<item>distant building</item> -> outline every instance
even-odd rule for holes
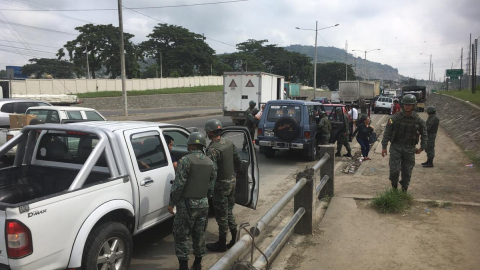
[[[20,66],[6,66],[6,69],[7,79],[27,79],[28,77],[28,75],[23,75],[21,69],[23,68]]]

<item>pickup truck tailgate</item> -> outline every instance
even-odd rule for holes
[[[6,216],[5,211],[1,210],[0,213],[0,267],[3,263],[3,265],[8,265],[8,258],[6,246],[5,231],[5,224]]]

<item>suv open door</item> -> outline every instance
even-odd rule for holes
[[[344,110],[345,106],[336,104],[334,105],[323,105],[323,108],[328,116],[329,119],[331,123],[332,129],[330,136],[330,143],[335,143],[338,137],[341,132],[344,132],[344,115],[345,111]]]
[[[259,172],[255,149],[254,148],[253,140],[247,128],[243,127],[237,127],[233,126],[224,128],[221,136],[227,140],[233,142],[242,161],[242,169],[237,173],[236,180],[236,204],[238,204],[252,209],[256,209],[259,192]],[[245,150],[242,149],[245,141],[246,145]]]

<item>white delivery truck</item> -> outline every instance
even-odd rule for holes
[[[224,116],[230,116],[236,125],[243,125],[245,118],[245,111],[249,106],[249,101],[254,100],[257,104],[257,108],[259,108],[261,103],[265,103],[271,100],[282,100],[285,98],[284,93],[284,77],[279,75],[272,74],[261,72],[224,72],[224,97],[223,108]]]
[[[361,99],[370,100],[375,97],[375,82],[349,81],[339,81],[339,98],[342,103],[350,103],[355,104]]]

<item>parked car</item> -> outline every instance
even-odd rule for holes
[[[188,153],[186,142],[190,132],[182,126],[169,124],[142,122],[120,122],[95,121],[61,125],[55,124],[31,125],[24,127],[19,135],[0,148],[0,156],[13,147],[17,147],[18,151],[14,165],[0,170],[0,223],[3,233],[0,237],[0,269],[22,270],[83,269],[128,269],[133,252],[132,236],[140,233],[173,217],[167,209],[172,181],[175,177],[175,172],[166,142],[163,135],[167,134],[175,138],[174,155],[178,158]],[[249,132],[245,127],[226,127],[221,135],[234,138],[236,145],[242,145],[244,136],[247,140],[249,149],[241,154],[242,168],[236,179],[236,203],[255,210],[258,201],[259,179],[257,160]]]
[[[374,113],[383,112],[388,112],[388,114],[391,114],[393,107],[393,98],[390,97],[380,96],[375,103]]]
[[[260,147],[260,152],[265,154],[268,159],[274,157],[275,151],[282,150],[294,150],[303,151],[304,156],[309,160],[315,160],[317,148],[317,122],[318,118],[315,117],[318,111],[325,110],[332,123],[332,132],[330,142],[335,142],[340,132],[343,128],[343,115],[345,115],[345,106],[340,104],[321,104],[314,102],[291,100],[286,100],[282,101],[268,101],[258,127],[257,143]],[[336,109],[339,108],[340,114]]]
[[[26,110],[31,107],[38,106],[51,106],[51,104],[46,102],[36,100],[22,99],[0,99],[0,127],[5,128],[10,128],[10,122],[9,115],[14,113],[19,114],[25,114]]]
[[[105,121],[106,119],[97,111],[95,109],[79,107],[57,106],[35,106],[27,109],[26,114],[36,115],[36,118],[43,120],[46,123],[54,123],[63,124],[64,122],[69,120],[74,121]],[[4,144],[20,133],[20,129],[13,129],[7,128],[5,129],[0,129],[0,146]],[[0,157],[0,160],[5,163],[10,164],[16,154],[16,147],[15,147]]]
[[[324,104],[329,104],[331,103],[328,98],[324,97],[316,97],[316,98],[311,100],[312,102],[316,102]]]

